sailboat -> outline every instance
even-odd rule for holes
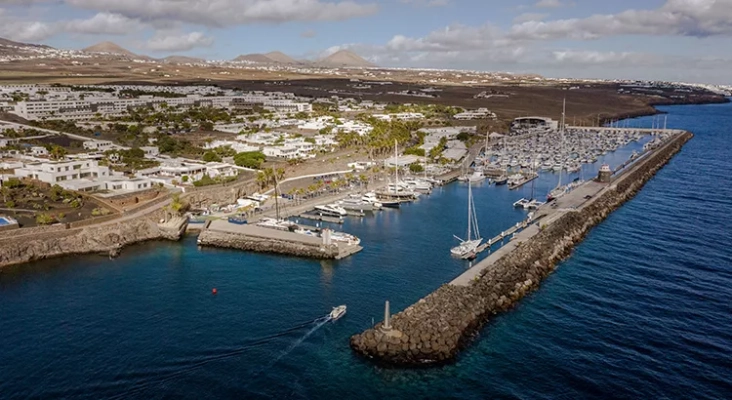
[[[559,168],[558,171],[559,175],[558,182],[557,186],[547,195],[547,202],[550,202],[562,196],[566,193],[566,188],[562,187],[561,183],[562,175],[562,168]],[[563,107],[561,123],[561,129],[560,133],[561,139],[561,147],[563,150],[564,140],[564,130],[565,118],[566,102],[566,98],[563,102]]]
[[[390,199],[382,198],[378,200],[383,207],[392,208],[399,208],[401,203],[397,196],[399,190],[398,179],[398,153],[397,142],[395,139],[395,180],[393,185],[389,185],[391,190],[389,190],[393,192],[393,198]]]
[[[477,216],[472,195],[472,185],[468,185],[468,222],[467,235],[465,239],[462,239],[454,235],[455,238],[461,241],[459,245],[451,249],[451,254],[454,256],[459,257],[464,259],[474,257],[477,249],[482,241],[479,231],[477,221]]]

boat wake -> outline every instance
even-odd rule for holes
[[[149,372],[140,372],[129,374],[109,384],[110,388],[115,387],[124,392],[107,398],[111,399],[120,399],[145,390],[154,385],[160,385],[211,363],[236,357],[247,352],[251,349],[269,343],[278,338],[291,335],[295,332],[310,327],[304,334],[282,352],[264,368],[254,374],[255,377],[267,370],[301,344],[310,336],[332,319],[329,314],[294,326],[280,332],[250,341],[234,349],[225,349],[213,350],[214,354],[207,354],[199,357],[182,359],[168,363],[165,367],[155,370],[155,376],[151,376]],[[132,381],[132,387],[126,390],[119,388]],[[98,389],[100,385],[95,385]]]

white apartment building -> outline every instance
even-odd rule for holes
[[[312,105],[309,103],[295,102],[290,99],[270,99],[264,102],[264,108],[276,111],[285,112],[295,113],[300,112],[312,112]]]
[[[204,149],[215,149],[221,147],[229,147],[238,153],[241,152],[245,152],[260,151],[260,146],[254,146],[244,143],[238,141],[220,140],[215,140],[214,142],[208,143],[204,145]]]
[[[495,119],[496,117],[495,113],[491,112],[486,108],[480,108],[476,110],[459,113],[454,115],[453,118],[457,120],[487,119],[485,118]]]
[[[90,141],[83,141],[83,149],[88,150],[104,151],[112,149],[114,145],[112,141],[98,140],[94,140]]]
[[[79,191],[94,191],[98,190],[131,191],[143,190],[151,188],[151,182],[146,179],[129,179],[121,175],[114,175],[108,167],[99,165],[96,160],[76,160],[72,161],[55,161],[28,163],[21,168],[15,168],[16,177],[35,179],[52,185],[57,184],[65,189]]]
[[[204,97],[197,95],[189,95],[188,97],[170,98],[147,96],[131,99],[122,99],[108,95],[106,96],[90,97],[83,100],[35,101],[23,101],[16,104],[14,110],[15,114],[28,120],[51,119],[62,119],[81,120],[94,118],[98,114],[105,116],[124,116],[130,108],[149,106],[159,109],[163,104],[172,107],[211,106],[221,108],[228,108],[235,96]]]
[[[305,158],[309,158],[311,156],[306,154],[302,154],[298,148],[294,146],[265,146],[262,150],[266,157],[289,159]]]

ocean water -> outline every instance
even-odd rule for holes
[[[696,137],[629,202],[594,229],[566,262],[516,308],[492,320],[452,365],[413,371],[378,367],[356,356],[348,346],[348,338],[383,318],[383,301],[389,299],[393,311],[401,310],[465,270],[467,263],[449,258],[449,250],[465,232],[467,186],[457,183],[436,190],[433,194],[399,210],[386,210],[371,218],[349,219],[342,228],[362,238],[364,251],[339,263],[196,247],[194,236],[177,243],[155,242],[130,247],[115,261],[96,256],[67,257],[10,268],[0,272],[0,399],[42,398],[119,399],[293,398],[314,399],[351,398],[554,398],[729,398],[732,390],[732,233],[728,222],[732,209],[731,148],[732,104],[661,108],[668,113],[668,127],[693,130]],[[473,188],[482,236],[491,237],[524,217],[526,212],[512,209],[511,202],[531,195],[531,185],[517,191],[479,184]],[[557,174],[543,174],[533,189],[540,198],[557,182]],[[348,315],[334,323],[321,320],[331,307],[347,303]],[[643,141],[605,157],[610,166],[621,164]],[[631,125],[650,126],[652,117],[629,120]],[[599,163],[585,167],[584,178],[595,173]]]

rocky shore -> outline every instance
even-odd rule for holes
[[[18,235],[0,240],[0,269],[7,266],[43,259],[72,254],[102,253],[111,256],[117,256],[123,247],[136,243],[152,240],[180,240],[188,220],[181,219],[175,224],[158,224],[155,215],[126,220],[119,222],[73,229],[50,229],[46,232],[25,234],[22,229],[16,231]]]
[[[380,363],[399,366],[418,366],[440,364],[454,359],[459,351],[492,316],[509,309],[524,296],[537,288],[542,280],[554,270],[558,262],[569,256],[574,246],[581,241],[590,230],[637,193],[648,180],[674,156],[693,135],[684,131],[650,154],[613,181],[608,188],[577,211],[567,212],[550,224],[543,227],[538,234],[498,260],[488,268],[468,286],[455,286],[447,284],[391,318],[390,327],[384,327],[383,321],[365,332],[351,336],[350,344],[352,349],[361,355]]]

